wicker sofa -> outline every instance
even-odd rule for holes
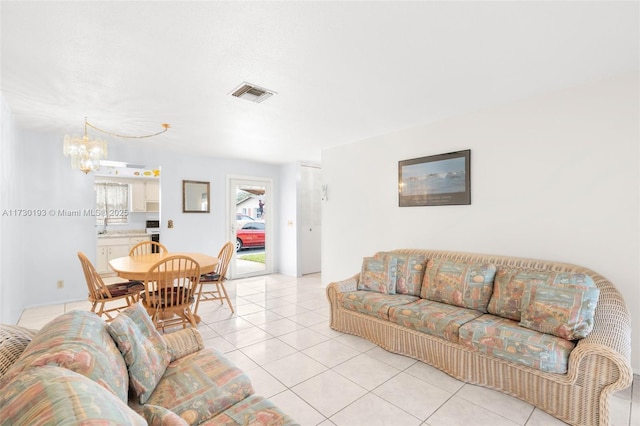
[[[144,309],[136,303],[108,323],[91,312],[75,311],[57,317],[38,331],[14,363],[3,368],[4,374],[0,378],[0,424],[6,425],[93,424],[129,425],[183,425],[190,424],[213,425],[294,425],[294,421],[268,400],[255,394],[248,377],[220,352],[205,348],[198,330],[189,328],[163,335],[156,331]],[[18,348],[30,339],[30,332],[3,325],[0,345]],[[13,359],[21,349],[1,352]]]
[[[330,328],[368,339],[386,350],[414,358],[431,365],[462,381],[495,389],[523,400],[570,424],[577,425],[609,425],[609,396],[631,385],[633,376],[630,364],[631,338],[630,316],[622,297],[612,284],[594,271],[573,264],[504,256],[433,250],[399,249],[365,258],[360,273],[342,281],[328,284],[327,291],[331,312]],[[578,333],[566,339],[527,328],[523,312],[528,316],[534,303],[533,289],[539,289],[540,280],[566,276],[585,279],[596,287],[591,316],[577,325]],[[488,278],[481,289],[447,275],[446,265],[459,267],[458,271],[476,270],[466,278],[486,274],[477,281]],[[552,331],[566,332],[566,326],[552,327]],[[470,309],[465,306],[475,296]],[[474,306],[478,300],[488,302]],[[395,281],[395,291],[390,291]]]

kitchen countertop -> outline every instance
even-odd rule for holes
[[[107,231],[107,233],[97,235],[98,238],[122,238],[129,237],[144,236],[148,235],[145,230],[128,230],[124,231]]]

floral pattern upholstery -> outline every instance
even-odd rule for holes
[[[109,332],[116,343],[127,365],[130,379],[130,384],[136,396],[140,399],[140,403],[145,403],[162,377],[171,359],[171,355],[166,344],[154,326],[144,307],[140,303],[136,303],[121,312],[109,325]]]
[[[465,308],[427,300],[419,300],[407,305],[390,307],[389,316],[390,321],[408,328],[444,338],[452,342],[458,342],[458,331],[461,326],[470,321],[482,315],[481,312]]]
[[[547,282],[555,273],[544,271],[521,270],[516,268],[501,267],[497,270],[494,284],[493,293],[487,309],[489,313],[517,321],[521,320],[521,303],[525,288],[529,283],[538,282]]]
[[[353,311],[359,312],[363,314],[374,316],[385,320],[389,320],[389,309],[394,306],[404,305],[418,300],[418,297],[405,295],[390,295],[368,291],[354,291],[339,294],[339,302],[343,308]]]
[[[148,404],[144,405],[142,413],[149,426],[187,426],[188,424],[179,416],[173,412],[163,407]]]
[[[5,376],[0,381],[0,422],[4,425],[27,425],[31,426],[68,425],[125,425],[138,426],[147,425],[146,421],[109,390],[89,378],[62,367],[45,365],[29,369],[18,375],[13,375],[11,380]]]
[[[373,257],[380,259],[386,258],[391,261],[395,260],[397,265],[396,282],[396,293],[416,296],[420,295],[423,280],[426,266],[426,256],[418,254],[407,254],[388,252],[379,252]]]
[[[373,291],[381,293],[392,294],[396,294],[396,283],[397,261],[384,255],[380,258],[372,257],[365,257],[363,260],[360,277],[357,288],[359,290],[364,290]]]
[[[517,321],[499,317],[490,314],[486,314],[481,317],[462,326],[459,331],[459,342],[472,349],[510,361],[549,372],[563,374],[567,372],[568,361],[571,350],[575,347],[575,343],[561,338],[519,326]]]
[[[496,269],[495,265],[487,263],[474,263],[445,259],[434,259],[428,261],[421,293],[422,298],[485,312],[493,290],[493,285]]]
[[[232,426],[241,426],[245,425],[258,426],[274,426],[295,425],[296,423],[288,416],[281,411],[272,403],[268,400],[260,396],[254,395],[228,409],[208,422],[203,425]]]
[[[532,283],[526,287],[522,301],[522,317],[519,325],[544,333],[548,333],[569,340],[574,340],[584,338],[592,331],[594,324],[594,315],[599,296],[599,291],[594,282],[589,276],[582,274],[558,273],[549,282]]]
[[[147,401],[148,404],[164,407],[178,415],[189,424],[198,424],[211,418],[253,394],[254,390],[248,377],[221,353],[213,349],[204,349],[170,363],[162,378]],[[143,410],[142,406],[133,405],[134,409],[139,412]]]
[[[3,378],[9,379],[14,376],[21,374],[25,371],[47,365],[59,366],[83,375],[107,389],[123,402],[127,402],[129,382],[127,368],[120,352],[107,330],[107,323],[102,319],[92,312],[78,311],[72,311],[57,317],[47,324],[37,333],[18,361],[9,369]]]

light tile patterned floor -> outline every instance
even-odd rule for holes
[[[227,282],[227,288],[237,311],[233,316],[227,306],[214,302],[201,304],[199,313],[202,319],[198,327],[204,337],[206,346],[222,351],[250,376],[257,393],[269,398],[302,425],[394,425],[447,425],[523,425],[532,426],[565,424],[522,401],[495,391],[461,382],[432,367],[409,358],[388,352],[361,338],[333,331],[328,327],[329,311],[325,291],[318,274],[297,278],[275,274]],[[640,425],[640,393],[627,389],[612,397],[612,425],[617,426]],[[89,310],[88,301],[25,310],[18,325],[39,328],[55,316],[74,309]],[[640,379],[636,377],[634,387],[640,390]]]

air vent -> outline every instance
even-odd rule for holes
[[[254,85],[250,83],[245,82],[236,89],[231,93],[232,96],[247,100],[256,103],[260,103],[275,94],[276,92]]]

